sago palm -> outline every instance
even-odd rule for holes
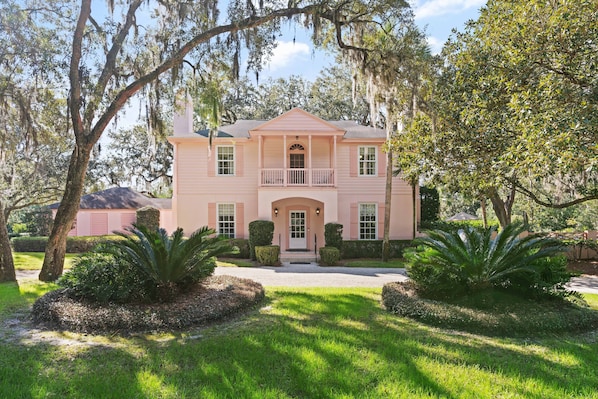
[[[233,249],[225,238],[214,235],[215,231],[206,227],[202,227],[193,233],[188,239],[184,239],[183,230],[179,227],[170,237],[164,229],[153,230],[141,225],[135,225],[131,228],[127,229],[130,234],[122,233],[116,233],[126,239],[114,242],[115,253],[120,254],[143,275],[157,284],[181,283],[189,279],[197,279],[209,276],[213,273],[214,265],[211,259],[219,255],[232,252]]]
[[[543,272],[544,259],[554,256],[562,252],[564,248],[560,241],[534,235],[520,236],[525,230],[521,224],[510,224],[497,234],[493,228],[482,230],[467,226],[456,232],[450,232],[439,230],[427,232],[427,236],[414,241],[421,249],[409,251],[406,255],[408,262],[408,270],[412,271],[415,278],[433,280],[437,279],[446,291],[451,291],[451,284],[462,287],[454,287],[456,292],[461,288],[467,291],[472,291],[492,286],[507,286],[517,284],[522,280],[532,281]]]

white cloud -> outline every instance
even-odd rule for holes
[[[273,51],[270,61],[266,64],[271,71],[277,70],[301,61],[305,61],[310,52],[310,46],[302,42],[284,41],[278,41],[277,46]]]
[[[437,38],[432,36],[428,36],[427,38],[427,42],[430,47],[432,53],[435,54],[439,54],[444,44],[442,41]]]
[[[473,8],[478,9],[486,4],[486,0],[434,0],[424,1],[420,0],[413,2],[412,6],[414,10],[416,19],[440,16],[450,14],[457,14]]]

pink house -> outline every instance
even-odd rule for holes
[[[324,245],[324,225],[330,221],[343,224],[343,240],[382,240],[385,202],[386,156],[382,149],[386,136],[384,130],[361,126],[349,121],[326,121],[297,108],[269,121],[239,120],[232,125],[222,126],[210,149],[207,131],[193,131],[192,106],[189,102],[185,108],[174,120],[174,135],[168,138],[174,147],[173,224],[182,228],[189,233],[204,225],[214,228],[221,234],[238,238],[248,238],[248,224],[254,220],[272,220],[275,226],[273,245],[280,245],[282,260],[302,252],[313,254]],[[390,233],[391,239],[412,239],[414,235],[412,187],[400,178],[395,176],[393,183]]]

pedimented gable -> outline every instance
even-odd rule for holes
[[[259,126],[251,130],[251,132],[258,133],[278,132],[282,133],[286,132],[317,133],[337,134],[341,135],[345,131],[326,121],[299,108],[294,108],[286,113]]]

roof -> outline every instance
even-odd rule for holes
[[[79,209],[138,209],[147,206],[152,206],[161,209],[171,209],[171,199],[164,199],[150,198],[127,187],[116,187],[105,190],[85,195],[81,197]],[[60,203],[55,203],[48,206],[52,209],[57,209]]]
[[[386,139],[386,130],[360,125],[353,121],[342,120],[340,121],[323,121],[338,128],[345,131],[343,138],[354,139]],[[237,120],[234,124],[221,126],[216,137],[223,138],[250,138],[249,132],[265,124],[280,118],[282,121],[286,114],[284,114],[270,121],[260,120]],[[208,137],[209,131],[207,128],[196,132],[195,133],[203,137]],[[298,110],[306,114],[310,114],[300,109],[296,108],[286,113],[295,112]]]
[[[464,212],[460,212],[447,219],[447,221],[457,221],[472,220],[476,220],[480,219],[478,217]]]

